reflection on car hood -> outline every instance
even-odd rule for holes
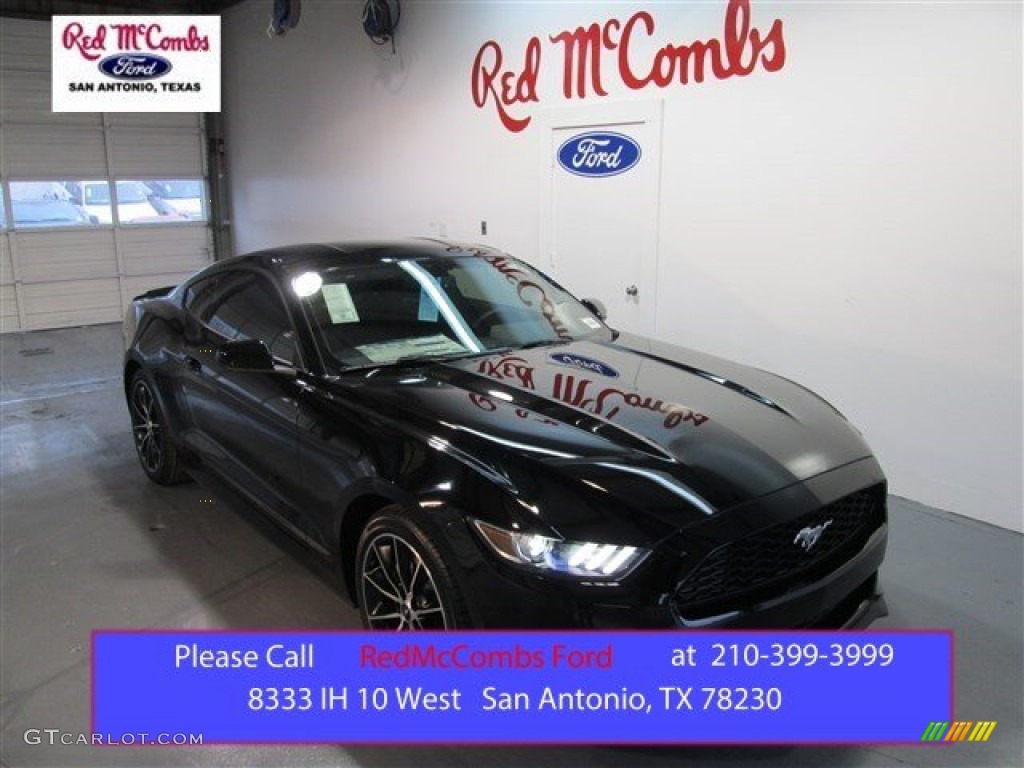
[[[623,490],[635,486],[637,476],[684,500],[707,515],[871,455],[858,433],[825,401],[800,386],[771,374],[685,349],[625,335],[615,342],[575,342],[399,370],[383,369],[358,388],[408,411],[410,420],[455,445],[463,438],[477,457],[481,447],[528,456],[609,489],[619,477]]]

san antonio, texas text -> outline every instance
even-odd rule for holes
[[[163,82],[159,83],[147,82],[103,82],[99,83],[87,82],[70,82],[67,89],[72,93],[136,92],[147,92],[151,93],[164,92],[189,92],[193,93],[201,91],[201,83]]]

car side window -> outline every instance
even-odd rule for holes
[[[187,311],[196,318],[202,320],[203,317],[208,315],[208,308],[220,297],[219,288],[225,276],[217,275],[193,283],[187,290],[184,301],[184,306]]]
[[[194,285],[186,297],[186,308],[211,330],[227,340],[258,339],[264,341],[277,361],[295,366],[299,366],[299,357],[294,330],[281,297],[264,277],[248,272],[233,272],[210,279],[216,284],[208,287],[205,282]]]

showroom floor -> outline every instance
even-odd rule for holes
[[[956,716],[962,719],[999,722],[988,743],[963,743],[947,747],[569,748],[202,747],[189,749],[96,748],[26,744],[25,729],[55,728],[70,734],[89,730],[90,629],[119,627],[142,628],[264,627],[357,628],[358,617],[323,580],[300,562],[277,533],[192,483],[167,490],[148,483],[136,463],[119,379],[120,327],[107,326],[0,336],[2,348],[2,531],[2,765],[385,766],[843,766],[1022,766],[1022,634],[1022,536],[895,497],[891,499],[892,540],[883,575],[891,615],[875,627],[953,628],[956,633]]]

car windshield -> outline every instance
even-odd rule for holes
[[[88,182],[83,183],[85,204],[94,205],[109,205],[111,201],[110,198],[110,190],[107,182],[97,182],[93,183]]]
[[[116,183],[117,189],[117,199],[119,204],[134,203],[143,203],[147,201],[148,191],[142,184],[134,181],[119,181]]]
[[[201,197],[201,185],[199,181],[187,180],[163,180],[159,181],[146,182],[148,186],[160,194],[161,197],[168,199],[180,199],[197,198]]]
[[[373,264],[299,270],[291,279],[291,289],[298,295],[330,363],[339,370],[469,356],[592,337],[609,338],[612,333],[577,300],[529,266],[505,256],[489,254],[450,258],[385,259]]]
[[[89,221],[76,206],[64,200],[12,200],[12,210],[15,223],[19,226],[40,226],[68,224],[85,224]]]

